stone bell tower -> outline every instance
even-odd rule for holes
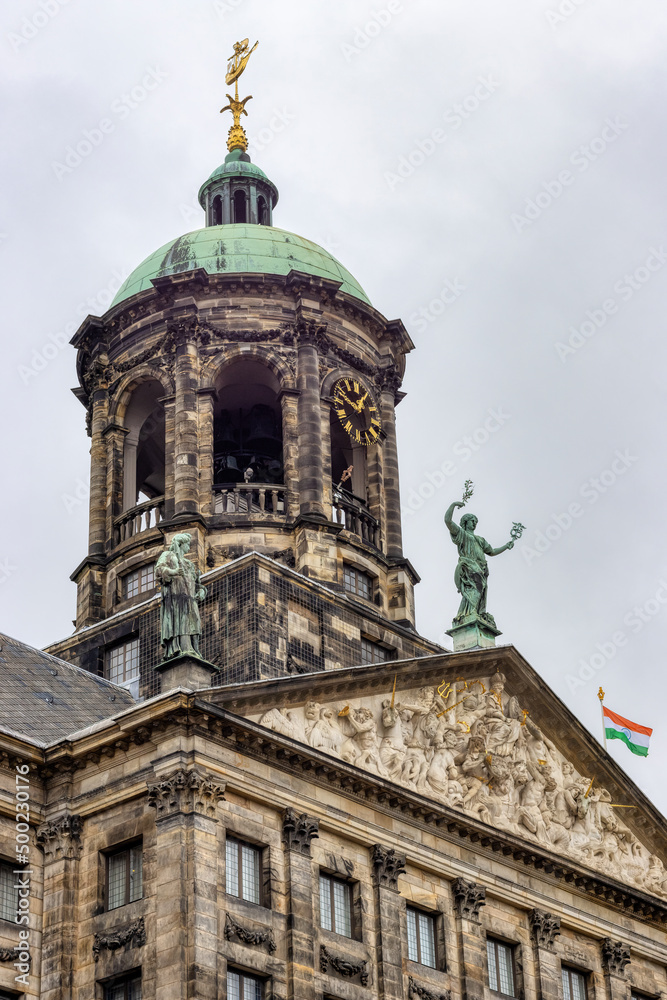
[[[91,445],[89,549],[73,576],[78,588],[77,628],[90,627],[146,601],[155,591],[153,566],[163,546],[179,531],[192,535],[191,555],[205,574],[255,551],[370,609],[386,623],[414,632],[413,586],[418,579],[402,548],[395,414],[407,353],[414,347],[400,319],[388,321],[372,304],[354,277],[322,247],[272,224],[278,189],[250,159],[236,124],[231,130],[228,156],[199,189],[206,225],[159,248],[130,274],[103,317],[88,316],[73,338],[80,386],[74,391],[86,408]]]

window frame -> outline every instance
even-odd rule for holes
[[[16,926],[16,919],[18,911],[18,903],[19,899],[18,894],[18,887],[14,887],[13,883],[15,882],[14,873],[15,864],[9,861],[4,857],[0,857],[0,869],[5,868],[11,877],[12,888],[15,899],[15,904],[11,917],[5,917],[0,912],[0,920],[8,922],[15,926]]]
[[[375,578],[368,572],[351,563],[343,563],[343,591],[351,597],[373,603],[374,599],[375,585]],[[360,593],[358,586],[359,579],[363,579],[368,584],[368,593]],[[355,584],[354,590],[346,585],[346,578],[347,574],[353,575]]]
[[[383,644],[372,638],[362,634],[360,637],[360,658],[361,665],[371,665],[384,662],[389,662],[395,658],[396,650]],[[369,645],[381,651],[385,654],[384,658],[380,660],[375,659],[368,661],[363,658],[364,644]]]
[[[143,994],[142,971],[140,968],[106,980],[101,983],[103,992],[103,1000],[111,1000],[111,991],[119,986],[123,986],[124,991],[122,1000],[128,1000],[128,987],[138,981],[140,985],[140,1000]]]
[[[517,973],[516,952],[516,944],[502,939],[493,935],[487,934],[486,938],[487,950],[487,976],[489,984],[489,988],[491,992],[500,996],[512,997],[516,1000],[519,996]],[[512,993],[505,993],[500,987],[500,982],[498,954],[498,946],[505,948],[509,951],[510,959],[510,969],[512,977]],[[489,943],[494,944],[495,966],[495,976],[498,988],[494,988],[491,984],[491,970],[489,962],[489,958],[488,947]]]
[[[121,601],[130,600],[151,592],[155,590],[157,586],[155,578],[155,565],[152,561],[141,565],[130,570],[121,577]],[[137,592],[131,595],[127,594],[127,584],[130,578],[137,575]],[[142,575],[146,570],[152,570],[152,582],[150,586],[146,587],[141,587]]]
[[[115,846],[104,851],[104,906],[105,912],[110,912],[139,901],[145,898],[144,889],[143,862],[144,858],[143,841],[139,839]],[[125,868],[125,902],[112,907],[109,906],[110,895],[109,866],[110,858],[123,854],[127,854],[127,860]],[[131,851],[139,849],[141,856],[141,895],[135,899],[130,899],[131,880],[130,876],[131,868]]]
[[[583,983],[584,1000],[589,1000],[589,993],[588,984],[589,972],[570,964],[561,962],[561,987],[563,994],[563,1000],[566,1000],[564,985],[564,974],[567,973],[569,980],[569,988],[570,1000],[575,1000],[572,988],[572,975],[580,976]]]
[[[226,894],[243,902],[268,908],[267,892],[264,884],[265,855],[266,847],[240,837],[231,831],[227,831],[225,838],[225,890]],[[258,900],[246,899],[242,894],[243,886],[243,847],[249,848],[254,852],[256,859],[256,868],[258,892]],[[231,892],[228,887],[229,870],[228,861],[228,848],[231,843],[235,843],[238,849],[237,856],[237,865],[238,895]]]
[[[438,923],[439,914],[427,911],[408,903],[406,905],[406,925],[408,952],[408,960],[429,969],[440,970]],[[429,920],[432,932],[433,965],[430,965],[422,961],[421,937],[418,918],[420,915]],[[409,953],[410,947],[410,936],[408,930],[409,913],[415,914],[415,925],[418,959],[411,958]]]
[[[318,890],[319,924],[320,929],[348,940],[360,940],[360,921],[357,912],[357,902],[355,890],[358,883],[342,877],[320,867],[318,874]],[[335,883],[345,887],[345,896],[348,906],[347,911],[350,931],[349,935],[337,929],[334,890]],[[322,921],[322,899],[321,882],[322,878],[329,882],[329,915],[331,923],[331,928],[325,927]]]
[[[113,683],[121,687],[141,678],[141,640],[139,634],[130,634],[117,641],[109,644],[104,649],[103,677]],[[123,662],[123,680],[115,680],[111,678],[110,658],[114,651],[124,647]],[[129,677],[125,675],[128,658],[126,648],[135,642],[137,645],[137,673]]]
[[[239,996],[240,1000],[244,1000],[245,987],[244,987],[246,979],[259,985],[259,994],[260,1000],[264,1000],[266,993],[265,989],[267,980],[261,976],[256,974],[234,966],[228,966],[227,970],[225,988],[225,994],[226,1000],[229,1000],[230,995],[229,990],[229,981],[230,973],[239,977]]]

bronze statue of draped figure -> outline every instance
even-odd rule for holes
[[[161,586],[161,642],[163,649],[163,658],[167,659],[185,653],[200,655],[199,638],[202,632],[201,618],[198,605],[206,597],[206,588],[202,585],[198,568],[186,556],[192,541],[190,534],[181,533],[174,536],[169,547],[162,552],[156,564],[155,573],[156,580]]]
[[[495,619],[486,609],[489,570],[486,556],[495,556],[513,547],[515,539],[513,536],[505,545],[495,549],[482,537],[474,533],[479,519],[473,514],[468,512],[461,519],[460,524],[456,524],[453,520],[454,509],[465,506],[462,501],[452,503],[445,514],[445,521],[453,541],[458,550],[459,558],[454,577],[456,587],[461,596],[461,602],[454,621],[455,625],[477,618],[495,628]]]

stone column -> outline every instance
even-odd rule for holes
[[[627,1000],[629,992],[625,969],[630,962],[630,947],[608,937],[601,942],[602,962],[607,1000]]]
[[[555,937],[560,934],[560,918],[546,911],[538,909],[533,909],[530,914],[530,921],[533,940],[535,948],[538,988],[538,1000],[560,1000],[562,989],[561,981],[560,962],[555,953]]]
[[[124,509],[125,457],[125,442],[129,434],[128,430],[118,423],[113,422],[108,424],[105,430],[107,478],[108,487],[107,508],[107,521],[106,526],[107,538],[113,539],[113,521]],[[136,466],[135,468],[135,487],[136,485]]]
[[[297,384],[300,392],[297,411],[299,443],[297,463],[301,515],[309,515],[321,520],[325,519],[323,503],[323,489],[322,431],[317,341],[320,335],[320,328],[312,324],[300,323],[299,327]]]
[[[282,424],[284,483],[286,490],[286,513],[291,519],[299,515],[299,475],[297,466],[299,449],[298,399],[299,390],[290,388],[283,388],[280,393],[279,398],[281,406]]]
[[[91,415],[91,461],[89,511],[89,555],[101,555],[105,552],[106,542],[107,480],[107,458],[104,434],[108,417],[108,395],[105,388],[97,388],[92,392]]]
[[[199,510],[205,516],[211,516],[213,509],[213,492],[214,472],[213,468],[214,424],[214,405],[217,395],[216,390],[212,388],[197,389],[199,416],[198,440],[199,470]]]
[[[399,896],[397,883],[399,875],[405,872],[405,855],[377,844],[372,847],[373,881],[375,900],[376,936],[376,952],[378,967],[378,994],[385,1000],[403,1000],[403,958],[401,948],[401,923],[405,911]]]
[[[197,770],[178,769],[148,786],[148,804],[156,810],[156,856],[158,860],[155,888],[156,930],[156,1000],[182,1000],[195,996],[204,1000],[216,1000],[218,990],[217,977],[218,924],[217,911],[217,805],[224,797],[224,787]]]
[[[294,809],[288,807],[283,813],[283,834],[287,859],[286,870],[289,900],[287,943],[287,977],[288,981],[287,1000],[311,1000],[315,994],[313,980],[315,928],[313,922],[313,877],[311,857],[311,840],[318,835],[319,820],[305,814],[297,815]]]
[[[160,399],[164,406],[165,422],[165,520],[174,516],[175,465],[175,395],[169,395]]]
[[[192,330],[185,327],[178,340],[175,369],[175,409],[174,488],[174,516],[198,514],[199,493],[198,470],[198,438],[197,387],[198,353]]]
[[[399,559],[403,558],[398,458],[396,436],[395,413],[395,398],[400,380],[394,372],[382,374],[381,399],[380,398],[382,429],[384,434],[383,451],[383,470],[385,506],[385,543],[387,556],[391,559]]]
[[[451,885],[456,916],[456,927],[459,955],[462,1000],[483,1000],[485,992],[487,958],[486,953],[486,941],[479,917],[480,907],[485,904],[485,888],[459,877],[453,881]]]
[[[45,822],[37,828],[36,842],[44,853],[44,881],[41,986],[41,1000],[71,1000],[73,992],[74,959],[78,937],[76,911],[76,888],[78,884],[78,863],[81,847],[80,840],[82,825],[80,817],[67,814],[57,819]]]

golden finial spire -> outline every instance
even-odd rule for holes
[[[222,109],[220,113],[231,109],[234,120],[229,132],[227,143],[228,150],[240,149],[246,152],[248,144],[246,134],[240,123],[241,114],[248,115],[245,106],[248,100],[253,99],[251,95],[239,101],[238,79],[242,74],[252,53],[257,46],[258,42],[249,50],[249,38],[234,44],[234,54],[229,58],[227,72],[225,80],[227,85],[235,84],[235,96],[227,95],[229,104]]]

